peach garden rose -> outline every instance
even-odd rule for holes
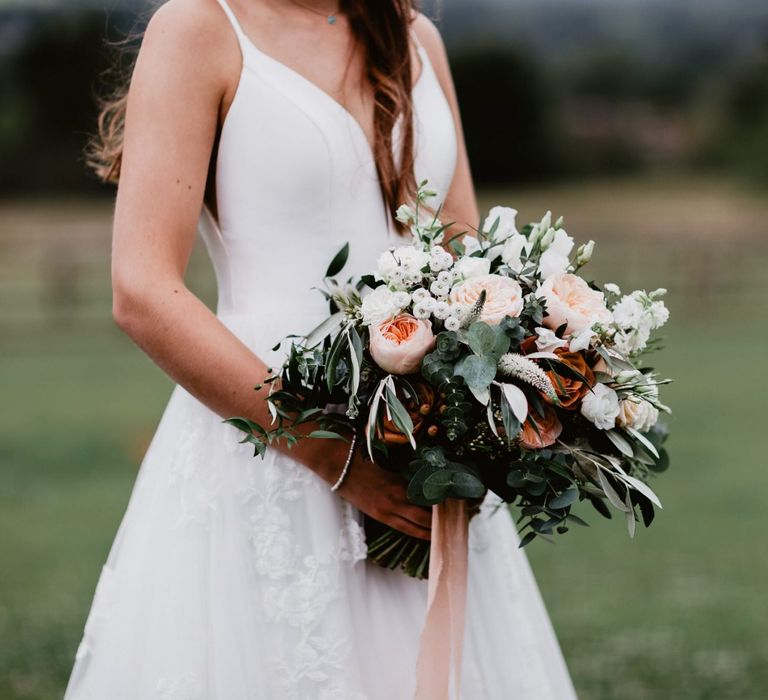
[[[568,273],[554,274],[545,280],[537,291],[537,297],[545,298],[547,314],[544,319],[544,326],[554,330],[567,323],[565,334],[569,336],[578,334],[588,329],[596,322],[611,323],[612,313],[607,309],[603,293],[592,289],[581,277]]]
[[[411,374],[417,372],[425,355],[435,347],[435,338],[429,321],[417,319],[408,314],[403,314],[370,328],[370,353],[377,365],[387,372],[398,375]]]
[[[495,274],[488,274],[471,278],[455,286],[451,292],[450,297],[451,303],[471,308],[478,301],[483,290],[486,292],[486,298],[479,320],[492,325],[497,325],[507,316],[518,317],[523,309],[524,303],[522,290],[518,282],[510,278]]]

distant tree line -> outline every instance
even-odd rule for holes
[[[720,167],[752,168],[768,180],[768,61],[736,76],[726,76],[714,104],[710,94],[710,122],[704,130],[698,129],[702,76],[676,68],[665,72],[661,64],[647,67],[616,51],[596,51],[555,71],[543,65],[527,49],[495,43],[456,46],[450,55],[474,174],[480,184],[524,183],[580,175],[598,175],[638,170],[662,162],[679,166],[691,163]],[[5,36],[13,26],[22,38],[15,50],[0,50],[0,196],[43,194],[95,194],[106,191],[84,168],[82,154],[87,137],[94,129],[101,74],[114,63],[114,54],[103,41],[121,39],[136,21],[134,15],[117,11],[106,20],[103,11],[0,12]],[[701,132],[707,136],[703,144],[697,141]]]

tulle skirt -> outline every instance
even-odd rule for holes
[[[427,583],[368,564],[361,513],[331,492],[325,482],[290,457],[271,450],[264,459],[254,458],[250,447],[237,443],[241,435],[181,388],[176,387],[144,460],[126,513],[100,577],[64,700],[405,700],[413,698],[419,639],[425,616]],[[469,580],[462,691],[465,700],[570,700],[575,694],[553,630],[508,511],[490,496],[470,525]],[[256,325],[249,317],[223,319],[249,346],[265,354],[263,339],[275,340],[281,323]]]

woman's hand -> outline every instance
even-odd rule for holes
[[[408,535],[422,539],[429,540],[431,536],[431,508],[412,504],[407,497],[405,480],[397,474],[381,467],[369,460],[364,459],[358,450],[349,470],[348,475],[337,493],[361,511],[374,519]],[[338,467],[339,471],[343,465],[343,458]]]

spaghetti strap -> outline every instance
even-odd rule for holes
[[[217,0],[218,4],[221,6],[232,26],[238,40],[243,56],[245,56],[245,49],[249,42],[234,12],[225,0]]]

